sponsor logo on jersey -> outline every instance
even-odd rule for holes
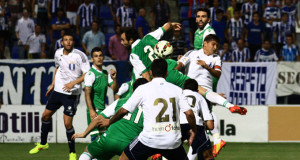
[[[180,124],[178,123],[169,123],[167,124],[156,124],[152,125],[152,132],[156,133],[171,132],[177,132],[181,130],[180,128]]]

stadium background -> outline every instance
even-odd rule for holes
[[[225,141],[232,142],[221,153],[218,159],[298,159],[299,155],[300,127],[296,124],[300,120],[298,114],[300,113],[299,96],[300,76],[299,67],[299,62],[273,62],[273,77],[265,76],[265,83],[269,85],[268,80],[275,80],[275,84],[270,85],[270,89],[265,91],[266,94],[273,94],[273,103],[258,103],[240,104],[248,107],[248,114],[245,116],[233,115],[220,106],[215,108],[216,113],[220,119],[220,127],[221,135]],[[53,60],[0,60],[0,97],[3,104],[0,113],[0,159],[18,159],[19,156],[23,159],[52,159],[60,157],[65,159],[63,149],[65,144],[53,144],[49,151],[31,157],[27,154],[28,150],[32,147],[32,143],[39,141],[40,125],[40,118],[45,104],[47,100],[44,96],[48,86],[51,82],[54,69],[54,65]],[[49,136],[49,142],[60,143],[66,143],[65,130],[62,124],[62,112],[58,111],[53,119],[54,123],[53,129]],[[116,68],[118,72],[118,83],[120,84],[129,80],[131,67],[129,63],[125,61],[108,61],[104,64],[106,68]],[[86,126],[85,104],[84,97],[81,96],[79,108],[74,120],[74,124],[76,131],[83,131]],[[180,21],[179,17],[184,14],[183,10],[184,6],[169,0],[168,2],[172,11],[178,14],[172,14],[171,19],[175,21]],[[261,67],[266,66],[266,63],[246,63],[246,65],[252,65],[255,67]],[[108,90],[107,104],[112,103],[112,91]],[[85,144],[75,146],[78,154],[82,151]],[[241,64],[224,63],[224,66],[243,66],[245,63]],[[88,138],[75,141],[85,143],[90,140]],[[223,72],[223,76],[233,74],[232,69],[226,73]],[[18,150],[20,155],[16,155],[12,150]],[[245,78],[238,81],[246,81],[246,76]],[[246,89],[245,93],[252,92]],[[225,96],[230,97],[230,93]],[[7,154],[12,156],[7,158]],[[292,143],[283,143],[285,142],[294,142]],[[287,93],[282,95],[282,92]]]

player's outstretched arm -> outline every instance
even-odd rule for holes
[[[72,140],[76,139],[77,138],[84,138],[93,130],[98,126],[99,126],[99,122],[103,119],[106,119],[101,115],[98,116],[92,120],[92,121],[87,128],[83,133],[77,133],[72,136]]]
[[[47,97],[51,92],[54,88],[55,82],[55,78],[58,68],[59,67],[57,67],[54,73],[53,80],[50,86],[49,86],[47,91],[45,95]]]
[[[103,120],[102,120],[98,123],[102,126],[100,127],[107,127],[119,120],[125,116],[129,111],[125,109],[123,107],[119,109],[116,113],[109,121]]]
[[[165,23],[162,27],[165,31],[167,31],[171,29],[178,30],[182,29],[181,28],[181,24],[176,22],[169,22]]]
[[[186,116],[188,122],[191,128],[190,133],[190,137],[188,141],[188,144],[191,145],[195,137],[197,131],[196,126],[196,122],[194,114],[192,110],[190,110],[192,109],[188,110],[185,112],[184,112]]]
[[[217,78],[220,78],[221,74],[221,71],[219,70],[214,69],[208,66],[205,61],[201,60],[199,60],[198,59],[197,64],[200,65],[204,68],[213,76]]]
[[[71,90],[75,85],[80,83],[84,81],[84,78],[86,73],[85,72],[82,76],[75,80],[64,85],[63,90],[67,92]]]

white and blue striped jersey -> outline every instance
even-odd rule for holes
[[[60,7],[61,1],[59,0],[49,0],[50,3],[51,1],[51,6],[48,7],[50,7],[50,11],[52,14],[57,12],[58,8]]]
[[[249,48],[246,47],[241,50],[237,49],[232,52],[232,62],[245,62],[250,59],[250,52]]]
[[[240,18],[237,20],[233,18],[231,18],[228,23],[227,26],[228,30],[229,28],[229,33],[233,40],[236,41],[241,38],[242,34],[242,33],[244,26],[242,19]]]
[[[54,58],[56,68],[58,68],[57,72],[55,76],[55,80],[54,91],[68,95],[77,95],[81,94],[82,90],[81,89],[81,84],[77,84],[69,91],[71,92],[67,92],[63,90],[65,84],[66,84],[75,80],[79,78],[85,73],[89,71],[90,67],[90,65],[87,57],[84,53],[77,49],[73,49],[68,55],[64,55],[63,52],[64,48],[59,48],[61,49],[56,50]]]
[[[254,56],[254,61],[259,62],[273,62],[278,60],[278,58],[274,50],[271,49],[267,50],[266,50],[262,48],[260,49],[256,52],[255,58]]]
[[[278,23],[274,26],[274,32],[276,33],[277,37],[276,41],[277,43],[281,43],[285,44],[286,42],[286,35],[291,35],[289,34],[295,33],[295,24],[289,23],[287,22],[285,23],[282,21]]]
[[[212,24],[212,22],[216,20],[216,13],[217,9],[214,8],[216,7],[212,7],[208,10],[210,10],[210,24]],[[223,11],[224,14],[224,11],[222,7],[217,8]]]
[[[222,61],[227,62],[232,61],[232,52],[230,51],[228,51],[224,53],[224,50],[219,50],[219,56],[220,56]]]
[[[242,6],[242,9],[241,10],[245,17],[244,22],[245,25],[247,25],[252,21],[252,17],[254,12],[258,12],[258,5],[257,3],[253,3],[252,6],[248,1],[246,4],[245,2]],[[250,11],[247,13],[245,12]]]
[[[94,3],[90,3],[87,7],[84,2],[83,4],[80,5],[78,9],[77,14],[80,18],[80,22],[79,26],[82,27],[87,27],[91,26],[92,23],[94,19],[94,16],[97,16],[98,12],[98,10],[95,4]]]
[[[266,7],[264,12],[263,17],[267,19],[268,20],[272,18],[277,19],[281,18],[280,12],[280,8],[278,7]],[[266,23],[266,27],[269,28],[271,28],[275,26],[277,22],[273,22],[272,24]]]
[[[63,46],[61,42],[62,42],[62,38],[61,38],[57,40],[55,46],[55,50],[60,49],[58,48],[63,48]]]
[[[136,13],[135,9],[131,7],[125,8],[124,4],[123,6],[118,8],[117,10],[116,17],[119,17],[120,18],[120,22],[122,27],[133,27],[134,19],[136,19]]]
[[[284,45],[281,52],[281,56],[283,59],[283,61],[297,61],[297,56],[300,56],[298,47],[296,45],[292,44],[290,48],[288,45]]]
[[[295,21],[296,21],[295,17],[297,13],[297,9],[295,5],[286,6],[286,5],[281,8],[281,13],[287,13],[289,15],[288,22],[289,23],[295,26]]]

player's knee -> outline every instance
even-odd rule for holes
[[[52,116],[46,113],[43,113],[42,118],[41,117],[42,121],[48,122],[49,121],[50,121]]]
[[[73,128],[72,123],[65,122],[64,125],[65,123],[65,128],[68,130]]]

